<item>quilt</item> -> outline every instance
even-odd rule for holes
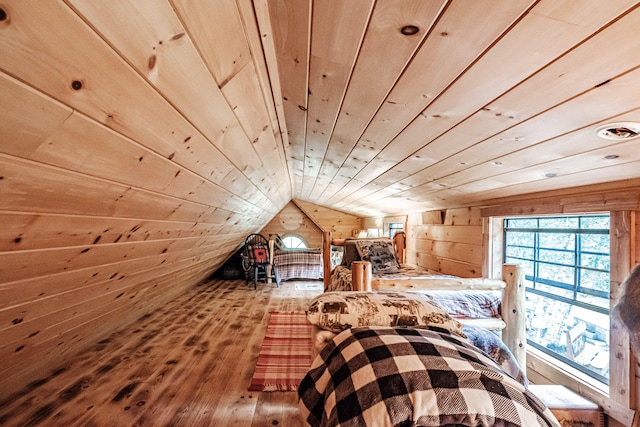
[[[311,426],[513,426],[560,426],[548,408],[521,383],[507,374],[486,354],[469,343],[465,339],[446,330],[433,327],[360,327],[343,331],[328,343],[314,362],[298,388],[300,411]]]
[[[289,249],[287,250],[279,250],[274,252],[274,263],[277,267],[279,279],[282,281],[292,279],[323,279],[323,263],[321,249]]]

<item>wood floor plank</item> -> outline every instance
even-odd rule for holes
[[[56,372],[44,373],[42,378],[27,385],[22,392],[0,404],[0,426],[47,426],[54,425],[77,426],[155,426],[162,425],[185,426],[271,426],[275,425],[300,426],[305,425],[299,414],[296,392],[248,392],[249,386],[271,311],[303,311],[313,297],[322,291],[296,290],[294,281],[282,282],[280,289],[273,284],[260,283],[256,291],[242,280],[226,280],[214,279],[193,288],[159,309],[114,333],[77,356]]]

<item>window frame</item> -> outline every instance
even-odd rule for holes
[[[601,212],[600,213],[549,215],[519,216],[504,218],[502,223],[503,245],[503,262],[518,260],[532,264],[527,280],[532,286],[525,287],[527,293],[606,315],[610,319],[611,313],[610,304],[606,307],[582,301],[579,296],[591,295],[605,301],[610,301],[611,290],[606,292],[595,289],[580,289],[582,273],[586,271],[606,272],[610,283],[611,247],[611,213]],[[552,359],[554,363],[566,370],[574,369],[581,373],[582,380],[597,388],[608,391],[610,382],[609,378],[574,361],[560,353],[547,348],[542,344],[527,338],[528,348],[534,348],[546,357]],[[583,250],[581,243],[584,235],[608,235],[609,245],[606,253],[602,252]],[[541,267],[553,265],[573,271],[571,283],[566,283],[543,277],[540,273]],[[567,249],[546,246],[543,240],[544,235],[567,234],[571,248]],[[598,256],[606,256],[609,261],[607,270],[582,264],[582,257],[585,253]],[[518,233],[534,233],[532,241],[527,245],[509,244],[507,237],[509,232]],[[608,229],[583,227],[583,219],[606,216],[609,223]],[[562,219],[572,218],[577,220],[577,226],[550,228],[545,228],[544,220]],[[543,259],[542,253],[547,251],[571,255],[564,260]],[[517,223],[510,226],[509,221],[516,223],[520,219],[535,220],[535,224],[518,227]],[[524,249],[521,253],[510,253],[509,248]],[[609,329],[609,342],[611,342],[611,329]],[[568,295],[561,295],[563,289]]]
[[[540,211],[527,203],[528,208],[512,205],[496,205],[482,210],[483,224],[483,246],[485,255],[483,263],[483,277],[501,278],[503,254],[503,222],[505,217],[532,216],[610,212],[610,256],[612,260],[619,260],[610,265],[610,309],[617,300],[621,289],[621,285],[635,263],[636,219],[636,210],[628,210],[626,199],[620,198],[615,202],[605,203],[613,208],[617,204],[622,207],[613,210],[601,209],[606,205],[601,201],[599,207],[592,203],[592,209],[588,211],[564,208],[557,211],[546,209]],[[560,384],[579,392],[605,409],[605,413],[623,425],[629,425],[634,418],[635,396],[635,357],[630,348],[628,334],[616,318],[610,316],[610,330],[612,334],[610,346],[610,380],[609,391],[594,387],[575,370],[563,370],[542,356],[534,349],[526,346],[526,373],[532,383],[545,384],[551,383]],[[617,194],[613,193],[603,198],[607,199]],[[631,204],[637,206],[637,198]]]
[[[282,236],[281,239],[286,250],[287,249],[308,249],[308,245],[306,241],[300,236],[296,234],[292,234],[290,233]],[[294,238],[299,240],[304,246],[290,247],[286,245],[285,240],[285,239],[289,238]]]

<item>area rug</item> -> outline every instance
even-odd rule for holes
[[[257,361],[249,391],[295,391],[311,364],[311,349],[312,343],[311,339],[312,327],[308,321],[304,312],[271,312],[268,326]]]

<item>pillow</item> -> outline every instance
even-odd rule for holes
[[[343,247],[343,254],[342,261],[341,265],[345,266],[350,269],[353,261],[359,261],[360,257],[354,240],[345,240]]]
[[[388,239],[389,240],[362,240],[356,241],[356,247],[362,260],[371,262],[372,266],[372,273],[398,273],[400,268],[394,251],[392,240]]]
[[[427,326],[443,328],[464,338],[467,336],[462,332],[462,324],[449,316],[447,312],[433,301],[431,297],[424,294],[408,292],[377,291],[375,292],[326,292],[315,297],[312,301],[307,312],[307,317],[311,324],[323,329],[337,333],[353,327],[366,326]]]
[[[267,262],[267,248],[263,246],[255,246],[252,248],[253,252],[253,256],[256,262],[260,263],[264,263]]]

